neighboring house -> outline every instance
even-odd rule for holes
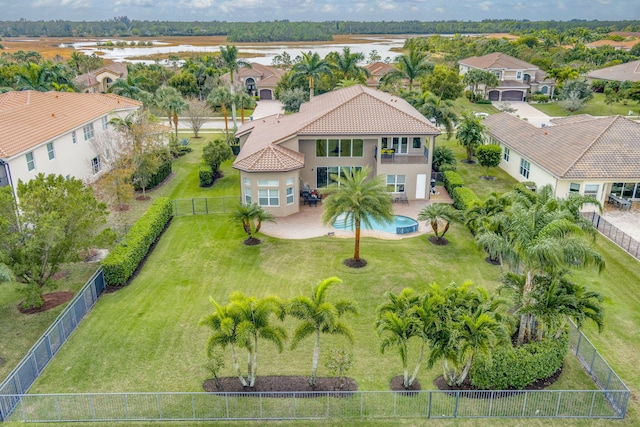
[[[375,88],[379,87],[385,75],[390,72],[396,70],[394,66],[384,62],[376,61],[363,67],[369,71],[370,75],[366,82],[366,86]]]
[[[484,121],[490,136],[489,140],[500,145],[504,151],[500,166],[520,182],[532,181],[539,187],[549,184],[553,186],[556,196],[564,198],[571,193],[576,193],[595,196],[603,205],[612,193],[625,198],[640,200],[640,124],[620,116],[594,117],[587,115],[572,116],[553,120],[551,126],[538,128],[508,113],[501,113],[487,117]]]
[[[19,180],[26,182],[39,173],[70,176],[90,182],[96,179],[104,167],[90,142],[98,133],[107,128],[109,120],[116,117],[123,117],[141,108],[140,102],[112,94],[23,91],[0,93],[0,122],[2,126],[0,137],[0,186],[10,185],[15,188]]]
[[[111,85],[118,79],[126,79],[128,73],[126,64],[122,63],[114,62],[103,67],[97,70],[94,70],[76,77],[75,82],[80,91],[86,93],[106,93]]]
[[[628,51],[632,49],[634,45],[640,43],[640,40],[631,40],[617,41],[611,40],[604,39],[585,44],[585,47],[594,49],[599,47],[606,46],[610,46],[617,50]]]
[[[435,137],[441,133],[429,121],[402,98],[361,85],[355,85],[323,94],[302,105],[298,113],[287,115],[279,114],[244,123],[235,135],[240,139],[241,150],[233,165],[240,173],[243,202],[256,202],[277,216],[286,216],[300,211],[300,192],[303,185],[320,190],[332,182],[332,174],[348,173],[352,168],[371,167],[374,176],[384,176],[390,193],[398,193],[410,200],[424,200],[429,198],[432,155]]]
[[[281,77],[285,74],[285,70],[252,62],[251,68],[244,67],[240,67],[238,71],[234,73],[234,80],[236,84],[240,83],[246,87],[248,93],[253,96],[259,96],[259,100],[270,100],[275,99],[274,93],[277,84]],[[230,82],[230,74],[226,73],[220,77],[227,82]]]
[[[553,96],[555,85],[554,81],[546,78],[546,73],[534,65],[502,53],[495,52],[490,54],[478,57],[471,57],[458,61],[460,70],[462,76],[472,69],[479,69],[493,72],[499,80],[498,88],[485,88],[488,92],[488,99],[495,101],[526,101],[529,95],[538,92],[546,95]],[[484,85],[480,85],[478,89],[485,90]]]
[[[640,81],[640,60],[625,63],[588,72],[586,76],[588,80],[603,80],[624,82],[625,81],[637,82]]]

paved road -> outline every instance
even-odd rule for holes
[[[542,112],[526,102],[507,102],[511,108],[516,109],[516,112],[512,113],[523,119],[526,119],[528,122],[537,127],[542,127],[542,124],[549,125],[551,117]],[[493,102],[493,105],[497,108],[505,102]]]
[[[258,101],[252,117],[256,119],[284,112],[282,104],[278,101],[274,100],[265,100],[261,101]],[[209,117],[205,122],[201,130],[205,132],[208,130],[225,130],[225,123],[223,118],[217,117]],[[180,117],[178,125],[179,130],[189,131],[191,129],[187,117]],[[230,117],[228,123],[230,131],[233,129],[233,123]],[[242,125],[238,110],[237,115],[238,115],[237,120],[238,126]],[[162,123],[167,126],[169,126],[169,122],[163,119]],[[250,117],[245,117],[245,121],[250,120]]]

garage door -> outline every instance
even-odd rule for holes
[[[499,99],[499,92],[494,90],[495,91],[490,91],[488,95],[489,99],[489,100],[494,101],[498,101]]]
[[[262,100],[271,100],[272,98],[272,94],[271,90],[267,89],[261,89],[259,93],[261,101]]]
[[[504,91],[502,94],[502,100],[505,101],[522,101],[523,99],[523,92],[519,91]]]

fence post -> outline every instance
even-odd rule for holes
[[[590,409],[589,413],[589,417],[591,417],[593,414],[593,410],[595,402],[596,395],[597,391],[594,391],[593,394]]]
[[[525,417],[526,410],[527,398],[529,394],[528,392],[525,392],[523,402],[522,415],[520,416]]]
[[[454,412],[454,418],[457,418],[458,411],[459,399],[460,392],[458,391],[456,391],[456,398]]]
[[[123,394],[123,401],[125,412],[125,419],[128,419],[129,417],[128,413],[127,396],[126,394]]]
[[[592,374],[593,372],[593,365],[595,361],[596,353],[597,355],[597,351],[594,346],[593,348],[593,352],[592,359],[590,364],[589,373]]]
[[[163,420],[163,417],[161,405],[161,396],[158,392],[157,397],[157,406],[159,415],[159,419],[162,420]]]
[[[263,404],[262,393],[259,394],[260,413],[260,419],[263,419]]]
[[[578,330],[579,334],[578,343],[577,342],[575,353],[577,357],[579,355],[579,351],[582,337],[582,333]]]
[[[226,399],[226,418],[228,421],[229,417],[229,394],[227,394],[225,395]]]
[[[360,393],[360,418],[363,418],[363,398],[364,394],[362,393]]]
[[[427,411],[427,419],[430,419],[431,417],[431,406],[432,402],[433,392],[429,392],[428,402]]]
[[[90,401],[89,399],[91,411],[92,416],[92,420],[96,421],[95,420],[95,414],[94,399],[94,395],[90,395]]]
[[[558,393],[558,397],[556,407],[555,417],[558,417],[560,405],[562,393],[562,391],[559,391]]]

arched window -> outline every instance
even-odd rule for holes
[[[546,86],[542,86],[540,92],[541,90],[541,93],[546,95],[548,92],[548,87]]]

